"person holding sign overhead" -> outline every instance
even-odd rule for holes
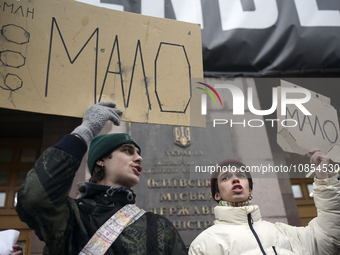
[[[47,149],[36,162],[18,193],[18,203],[16,209],[21,220],[27,223],[41,240],[45,242],[44,254],[133,254],[167,254],[176,255],[187,254],[186,248],[179,234],[170,221],[164,217],[142,210],[135,205],[135,194],[131,188],[139,183],[139,178],[142,173],[142,165],[141,149],[133,138],[127,134],[121,133],[98,135],[108,119],[116,125],[120,125],[120,116],[123,112],[116,108],[114,103],[108,102],[101,102],[89,107],[86,111],[81,125],[55,145]],[[88,154],[88,165],[91,176],[89,182],[85,182],[78,188],[81,193],[79,198],[73,199],[68,196],[75,174],[87,149],[87,144],[91,142]]]
[[[214,208],[214,212],[216,220],[214,225],[202,232],[192,243],[189,249],[189,255],[228,254],[232,255],[253,254],[268,254],[325,255],[340,254],[340,184],[337,173],[329,173],[325,170],[329,164],[329,159],[319,149],[311,150],[310,162],[316,166],[316,175],[313,186],[313,193],[316,206],[318,210],[318,216],[305,227],[296,227],[281,223],[274,224],[262,220],[259,207],[251,203],[253,187],[252,177],[244,164],[236,160],[225,160],[218,165],[232,170],[214,172],[211,179],[211,186],[212,196],[219,205]]]

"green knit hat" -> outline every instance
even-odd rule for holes
[[[109,134],[101,135],[94,137],[92,141],[91,140],[90,148],[88,154],[88,159],[87,161],[89,169],[91,176],[92,176],[93,171],[97,161],[108,155],[110,153],[122,145],[127,143],[131,143],[139,149],[139,153],[141,150],[139,146],[134,140],[131,136],[125,133],[115,133],[113,134]]]

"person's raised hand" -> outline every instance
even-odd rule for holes
[[[324,179],[328,178],[328,167],[330,160],[330,158],[324,154],[322,153],[320,149],[314,149],[309,152],[311,154],[310,161],[311,164],[314,164],[315,172],[317,178],[320,179]]]
[[[120,126],[120,116],[124,111],[115,108],[116,104],[109,102],[101,102],[87,108],[83,118],[82,124],[73,130],[71,134],[77,135],[81,137],[87,144],[101,131],[105,124],[108,120],[112,121],[115,125]]]

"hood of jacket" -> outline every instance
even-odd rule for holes
[[[79,184],[78,183],[78,188],[79,194],[77,198],[84,199],[91,199],[105,201],[104,205],[105,204],[119,205],[123,206],[126,204],[134,204],[136,196],[133,190],[129,189],[125,187],[120,187],[116,188],[109,186],[98,184],[96,183],[84,182]]]

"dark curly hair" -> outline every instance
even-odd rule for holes
[[[104,168],[96,164],[93,171],[91,178],[90,177],[89,182],[93,183],[97,183],[102,180],[103,180],[105,176],[105,172]],[[102,161],[107,158],[112,158],[112,152],[107,155],[108,156],[103,157]]]

